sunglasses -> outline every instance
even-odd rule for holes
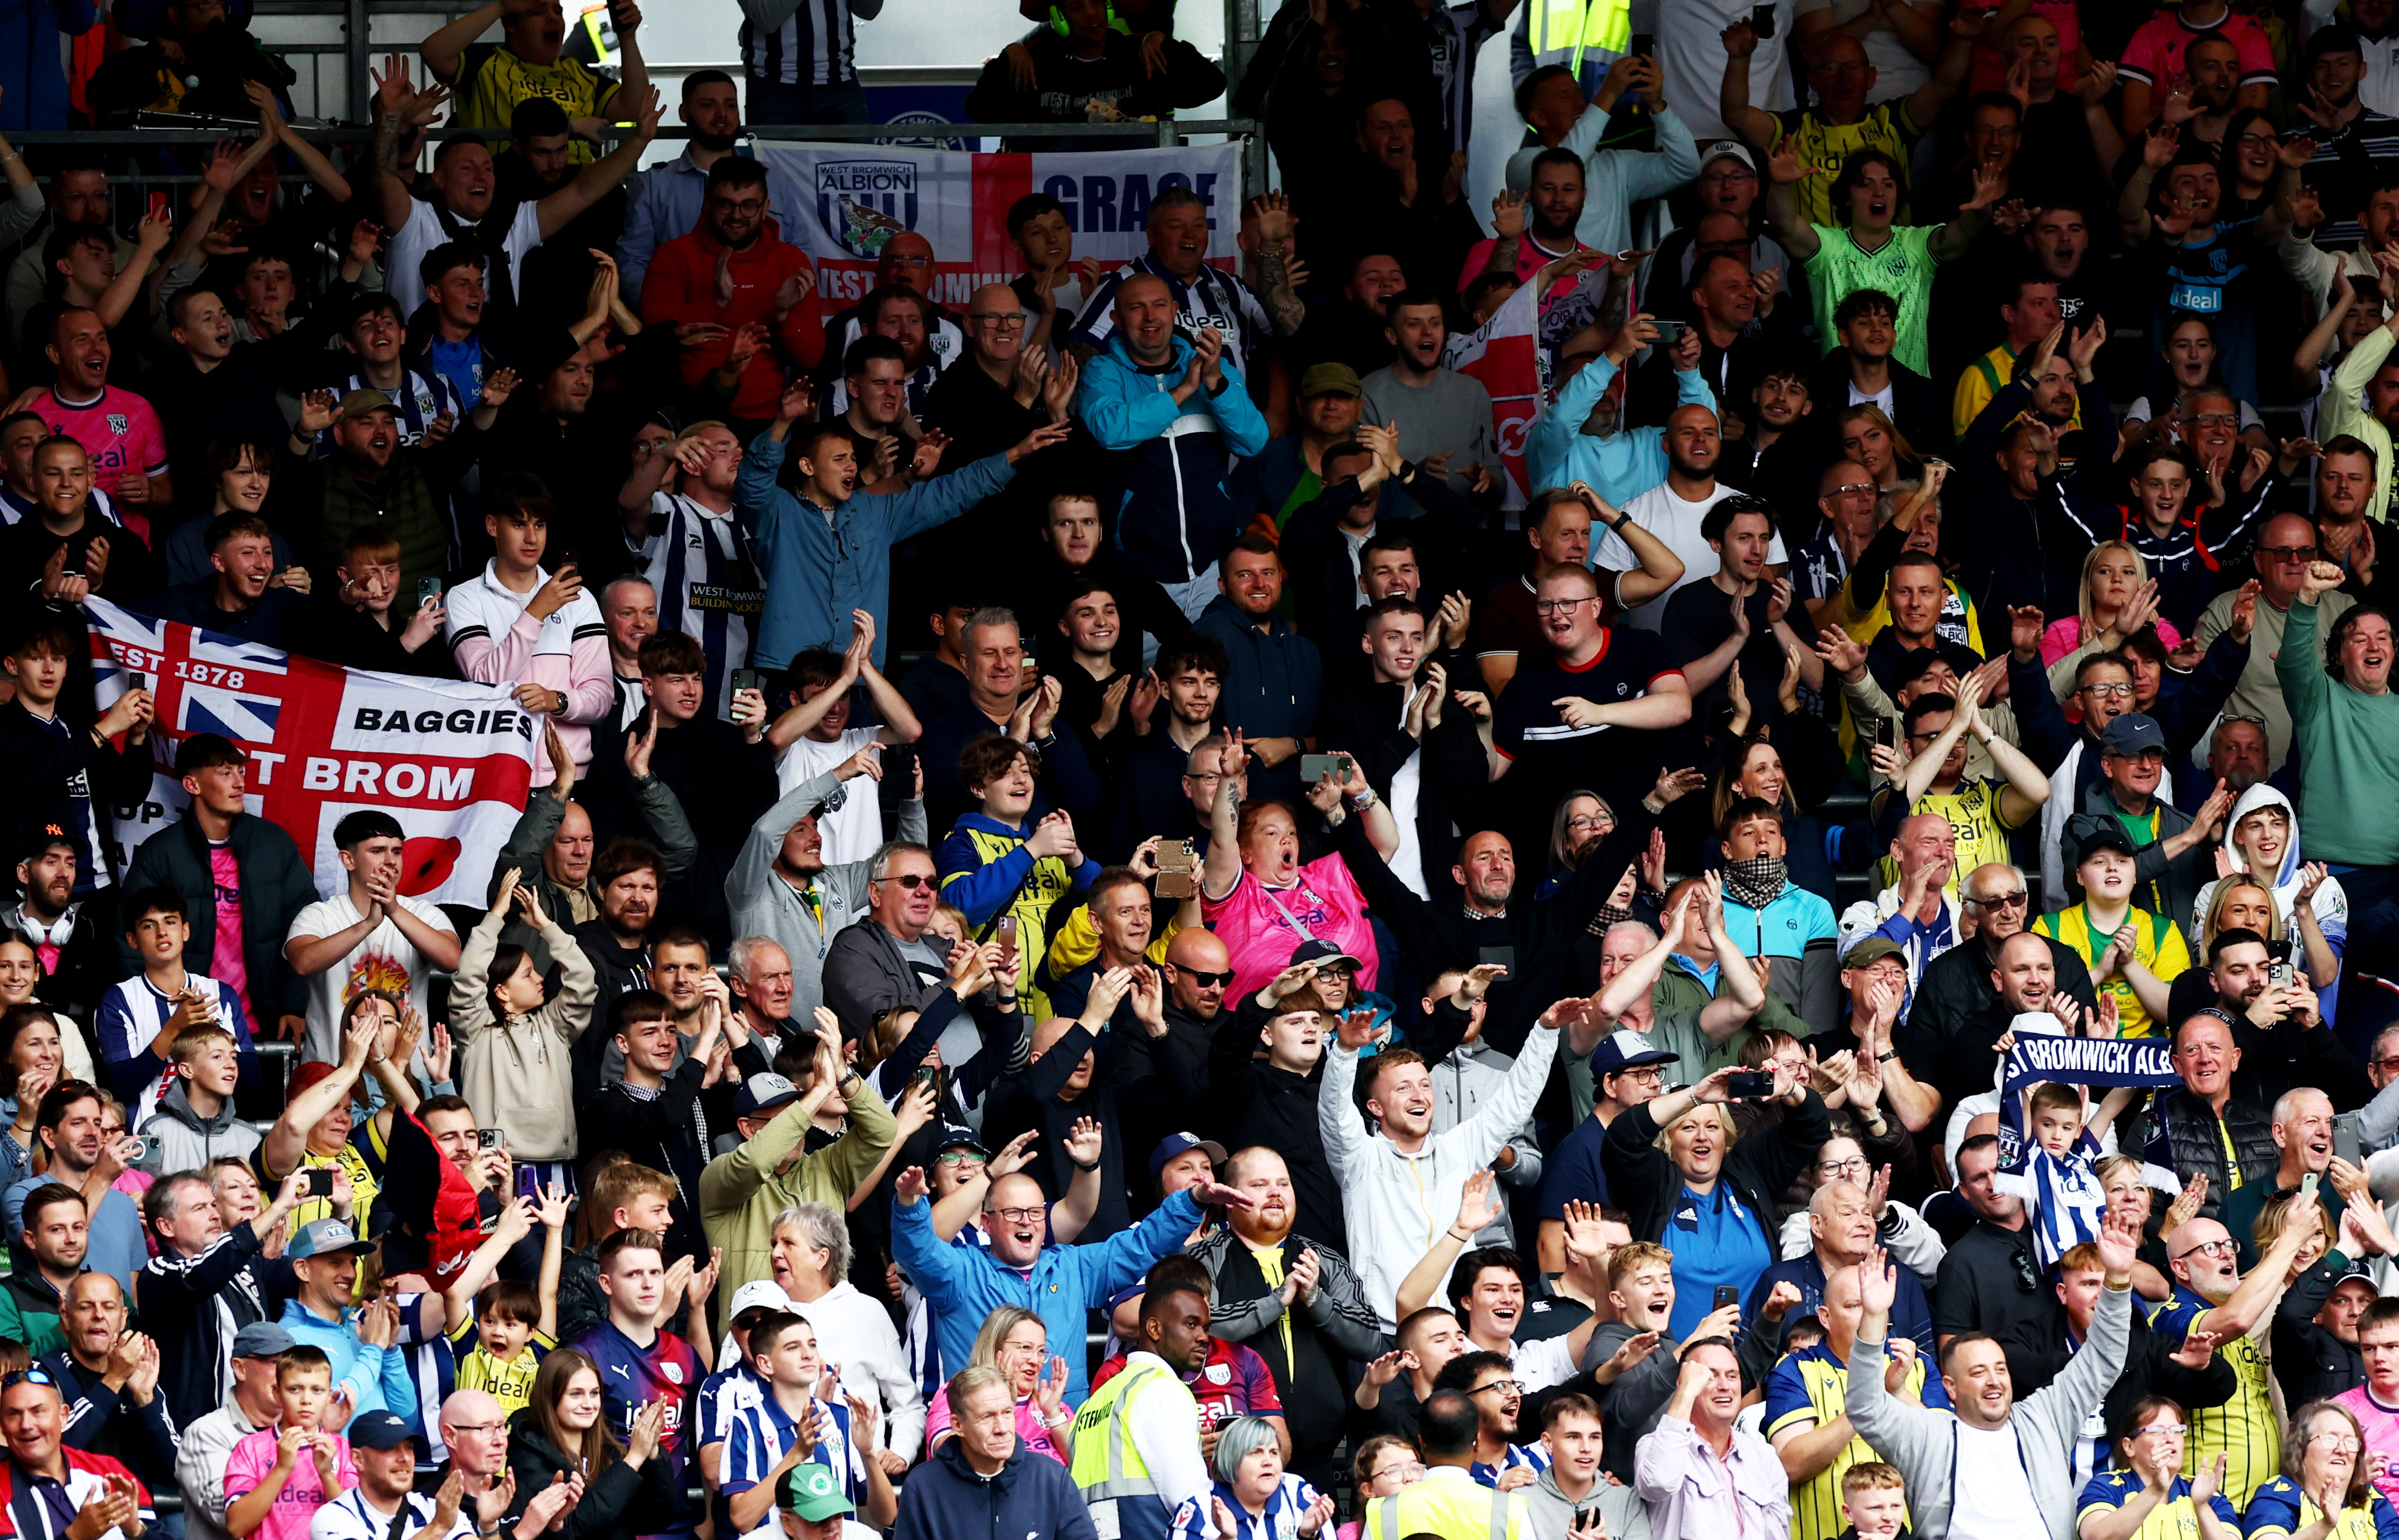
[[[937,885],[937,879],[931,875],[913,873],[907,873],[888,876],[873,880],[895,883],[911,892],[920,888],[930,888]]]
[[[1230,970],[1216,972],[1178,966],[1177,971],[1194,981],[1199,988],[1229,988],[1236,975]]]
[[[0,1392],[21,1384],[30,1383],[56,1387],[59,1383],[55,1377],[47,1371],[39,1368],[30,1368],[8,1372],[0,1378]]]

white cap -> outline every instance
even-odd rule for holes
[[[744,1284],[734,1292],[728,1309],[727,1321],[737,1319],[742,1313],[754,1307],[764,1306],[789,1311],[796,1308],[786,1293],[770,1279],[754,1279]]]

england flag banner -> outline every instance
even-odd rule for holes
[[[369,806],[393,815],[406,835],[400,893],[431,902],[488,903],[485,880],[526,803],[539,723],[518,708],[512,687],[431,680],[345,669],[185,625],[142,617],[95,597],[82,605],[90,626],[96,699],[103,711],[140,677],[155,696],[156,714],[149,736],[155,763],[151,795],[140,807],[114,809],[109,834],[118,871],[134,848],[179,817],[189,800],[171,768],[179,744],[195,734],[218,733],[249,755],[245,807],[284,828],[309,860],[319,893],[343,892],[348,879],[332,844],[333,829],[347,813]]]
[[[1538,344],[1539,314],[1537,303],[1538,280],[1522,285],[1478,331],[1448,340],[1443,358],[1443,366],[1482,382],[1492,399],[1494,439],[1500,453],[1506,482],[1502,507],[1511,512],[1526,506],[1530,480],[1526,458],[1529,434],[1547,399],[1547,359]]]
[[[1227,144],[1121,151],[973,154],[862,144],[760,144],[756,157],[790,181],[807,205],[781,237],[806,251],[816,268],[819,292],[829,308],[854,304],[874,287],[876,263],[892,236],[912,231],[930,242],[939,269],[928,290],[938,304],[962,311],[975,287],[1010,281],[1024,270],[1009,233],[1006,214],[1018,198],[1038,192],[1057,198],[1075,235],[1073,255],[1118,265],[1147,253],[1146,221],[1151,199],[1169,187],[1192,191],[1207,209],[1211,233],[1207,262],[1228,268],[1237,262],[1240,208],[1238,146]]]

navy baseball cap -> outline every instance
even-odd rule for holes
[[[402,1418],[388,1410],[377,1410],[358,1413],[344,1431],[347,1439],[354,1447],[377,1450],[390,1450],[412,1441],[415,1437]]]
[[[1206,1150],[1212,1162],[1220,1164],[1227,1159],[1227,1152],[1222,1144],[1213,1141],[1202,1139],[1187,1131],[1178,1131],[1164,1138],[1155,1149],[1149,1162],[1149,1170],[1153,1182],[1159,1179],[1165,1165],[1190,1150],[1196,1148]]]

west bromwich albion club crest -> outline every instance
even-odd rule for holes
[[[112,434],[122,436],[129,431],[129,420],[127,414],[112,412],[106,415],[106,422]]]
[[[817,208],[822,227],[841,247],[860,257],[874,261],[892,236],[913,229],[918,214],[916,167],[911,162],[870,161],[837,161],[820,164],[817,170]]]

